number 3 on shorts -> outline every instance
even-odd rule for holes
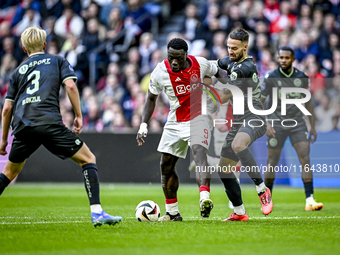
[[[35,86],[32,89],[31,86],[27,88],[26,93],[31,95],[37,91],[39,90],[39,83],[40,75],[40,71],[34,70],[36,71],[34,71],[29,75],[27,79],[30,80],[33,75],[35,75],[35,77],[32,81],[31,83]]]

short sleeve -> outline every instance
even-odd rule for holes
[[[270,93],[270,84],[268,76],[269,78],[269,74],[266,74],[266,75],[263,81],[261,93],[261,97],[263,98],[267,98],[267,97]]]
[[[242,89],[242,85],[245,84],[244,80],[245,76],[242,70],[241,69],[237,69],[232,72],[229,77],[228,84],[236,86],[241,89]]]
[[[151,77],[149,86],[149,90],[152,94],[157,95],[161,93],[163,89],[163,88],[159,83],[159,72],[157,66],[156,69],[151,73]]]
[[[217,63],[217,66],[224,70],[227,70],[228,68],[229,62],[227,56],[226,58],[218,59],[216,63]]]
[[[202,57],[196,57],[200,65],[202,71],[203,77],[206,76],[212,77],[213,76],[218,72],[218,68],[217,68],[216,64],[210,62],[206,59]]]
[[[9,82],[9,84],[6,97],[4,98],[7,100],[14,101],[18,91],[18,87],[16,82],[15,73],[14,73],[11,78]]]
[[[62,83],[62,84],[68,79],[72,79],[76,82],[77,81],[77,77],[75,73],[73,68],[67,60],[63,58],[60,58],[61,63],[60,66],[60,76]]]

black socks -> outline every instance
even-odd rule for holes
[[[235,206],[239,206],[243,204],[241,193],[241,189],[239,184],[233,172],[228,174],[224,173],[219,173],[220,178],[224,185],[226,193],[229,199],[233,204]]]
[[[306,197],[307,198],[311,196],[312,194],[313,196],[313,182],[304,182],[304,186]]]
[[[2,173],[0,175],[0,196],[3,193],[4,189],[8,186],[11,181]]]
[[[239,158],[241,162],[243,167],[245,168],[247,173],[254,182],[256,186],[262,183],[263,181],[259,168],[255,159],[249,149],[250,148],[247,148],[242,151],[237,153],[236,154],[238,158]]]
[[[266,184],[266,187],[270,189],[272,195],[273,186],[273,182],[272,184],[267,184],[266,182],[265,186]]]
[[[96,204],[100,204],[99,191],[99,181],[97,172],[97,168],[96,164],[92,163],[89,163],[82,166],[83,171],[82,169],[83,174],[85,187],[90,203],[90,205]]]

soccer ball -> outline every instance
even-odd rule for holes
[[[150,200],[147,200],[140,202],[137,206],[135,210],[136,214],[136,217],[138,221],[143,221],[154,222],[158,221],[158,220],[160,216],[160,209],[158,205],[154,202]]]

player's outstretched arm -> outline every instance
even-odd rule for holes
[[[64,82],[66,89],[67,93],[73,107],[75,113],[75,117],[73,131],[75,134],[79,134],[81,130],[83,125],[83,121],[80,104],[79,94],[76,83],[72,80],[74,79],[68,79]]]
[[[2,114],[2,136],[0,144],[0,154],[2,155],[6,155],[7,153],[6,148],[8,144],[8,137],[10,126],[11,121],[12,119],[13,101],[9,100],[5,100],[5,101]]]
[[[227,72],[220,68],[221,67],[216,67],[218,68],[218,72],[215,75],[215,76],[221,83],[226,84],[228,83],[229,78]],[[221,99],[222,103],[223,104],[227,102],[231,99],[232,95],[231,91],[230,90],[225,88],[226,89],[220,90],[218,90],[219,95]]]
[[[148,93],[145,104],[143,109],[142,122],[141,124],[136,138],[138,145],[139,146],[143,145],[144,141],[143,137],[146,137],[148,132],[147,125],[152,115],[155,108],[156,100],[158,95],[153,95],[149,90]]]
[[[308,115],[311,127],[310,132],[310,140],[313,144],[316,141],[317,137],[317,133],[315,127],[315,121],[314,108],[314,104],[312,98],[305,104],[307,110],[313,115]]]

